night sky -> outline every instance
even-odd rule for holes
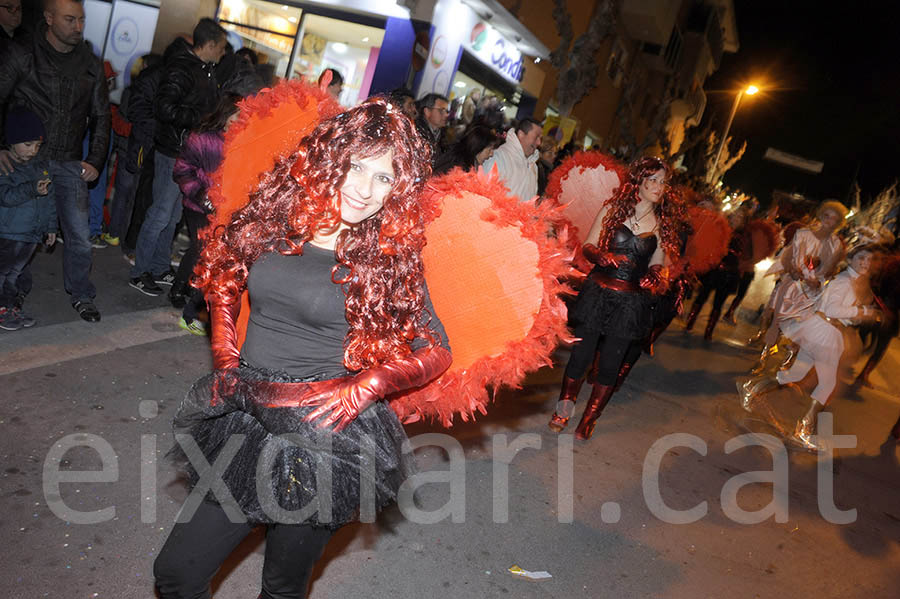
[[[715,118],[720,133],[724,127],[736,90],[752,82],[764,90],[752,97],[744,96],[731,129],[735,147],[746,138],[749,147],[743,158],[724,176],[725,184],[755,194],[764,204],[770,201],[772,189],[803,193],[815,199],[830,198],[845,200],[855,175],[860,186],[864,203],[900,176],[900,10],[897,2],[884,0],[847,2],[788,0],[777,1],[735,0],[740,46],[738,53],[724,55],[720,69],[707,80],[708,111],[704,118]],[[769,146],[825,164],[822,174],[814,175],[762,159]]]

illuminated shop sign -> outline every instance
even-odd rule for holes
[[[468,42],[468,48],[473,55],[505,78],[515,83],[521,82],[524,74],[523,57],[512,42],[510,42],[491,26],[479,21],[473,26]]]

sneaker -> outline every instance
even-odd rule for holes
[[[153,275],[153,281],[159,285],[163,285],[172,286],[175,281],[175,272],[171,269],[163,274],[157,275]]]
[[[130,279],[129,285],[144,294],[153,297],[161,295],[163,291],[154,281],[153,277],[150,276],[149,273],[142,273],[139,277]]]
[[[101,315],[91,300],[87,300],[74,302],[73,307],[78,313],[81,318],[87,322],[99,322],[101,319]]]
[[[19,330],[23,326],[21,320],[18,318],[13,310],[6,308],[0,308],[0,329],[11,331]]]
[[[180,328],[194,335],[201,336],[206,336],[207,334],[205,326],[199,321],[195,319],[188,323],[183,316],[179,320],[178,324]]]
[[[173,307],[177,309],[183,309],[187,301],[187,297],[182,293],[173,292],[175,291],[173,287],[168,294],[168,298]]]
[[[133,253],[126,253],[122,255],[124,256],[123,257],[130,265],[134,266],[135,264],[135,254]]]
[[[12,314],[14,314],[21,322],[22,328],[29,328],[35,325],[36,323],[35,319],[27,313],[21,310],[21,308],[16,307],[11,310]]]
[[[107,233],[103,233],[101,236],[101,239],[110,246],[119,246],[120,242],[120,239]]]
[[[90,237],[90,241],[92,248],[99,249],[103,249],[108,247],[108,245],[103,239],[101,235],[95,235]]]

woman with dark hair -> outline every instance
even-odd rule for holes
[[[685,217],[684,207],[668,182],[670,173],[668,166],[661,159],[648,157],[637,160],[631,165],[626,179],[614,196],[605,203],[586,238],[589,242],[582,247],[586,258],[595,265],[583,286],[569,315],[575,336],[580,339],[574,346],[564,374],[560,396],[549,426],[555,433],[563,430],[572,414],[577,396],[589,367],[595,362],[596,375],[591,395],[575,434],[577,438],[585,440],[591,437],[596,420],[641,353],[644,342],[654,326],[650,300],[668,287],[667,265],[678,259],[681,245],[680,230]]]
[[[344,80],[340,72],[332,68],[327,68],[322,71],[316,83],[321,87],[324,83],[326,91],[335,101],[340,102],[340,94],[342,93]]]
[[[183,313],[178,325],[194,335],[206,335],[206,329],[198,319],[198,313],[205,308],[204,295],[190,285],[190,278],[198,259],[200,250],[198,232],[208,226],[208,215],[213,209],[206,195],[212,183],[212,174],[223,161],[224,135],[231,123],[238,117],[240,96],[233,94],[226,94],[221,97],[215,110],[203,120],[196,130],[190,134],[173,168],[173,179],[179,186],[182,193],[183,213],[190,241],[190,245],[182,258],[169,294],[170,301],[177,307],[183,306]]]
[[[422,386],[441,374],[452,362],[445,333],[432,308],[426,288],[421,251],[424,245],[424,215],[434,208],[420,197],[430,173],[430,150],[409,119],[383,99],[374,99],[320,123],[295,151],[263,175],[249,202],[206,242],[196,274],[212,306],[214,372],[196,382],[176,416],[176,426],[189,433],[207,461],[231,457],[220,477],[228,502],[218,490],[197,506],[188,501],[153,566],[161,598],[209,597],[209,581],[221,563],[256,524],[266,524],[267,533],[261,597],[305,597],[311,571],[333,531],[347,522],[374,517],[374,511],[396,500],[398,488],[413,469],[411,455],[401,449],[407,439],[397,417],[383,399]],[[249,292],[249,319],[242,347],[237,322],[245,289]],[[193,485],[203,475],[186,465]]]
[[[558,151],[557,140],[553,137],[548,135],[543,137],[539,150],[539,158],[537,162],[538,172],[538,196],[543,197],[549,181],[549,177],[554,165]]]
[[[449,150],[438,157],[434,167],[434,174],[438,175],[448,172],[454,168],[458,167],[464,170],[469,171],[480,166],[493,155],[493,152],[504,140],[491,129],[482,125],[473,125],[463,135]]]

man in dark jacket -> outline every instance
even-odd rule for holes
[[[8,44],[13,42],[26,43],[24,39],[25,33],[21,26],[22,22],[22,11],[21,0],[0,0],[0,54],[1,56]]]
[[[125,91],[119,110],[132,126],[123,157],[119,160],[115,183],[114,199],[109,222],[109,235],[118,239],[122,252],[133,255],[137,235],[150,202],[136,201],[140,182],[149,176],[152,181],[152,173],[143,174],[144,166],[152,164],[153,141],[156,123],[154,105],[155,97],[163,71],[163,57],[150,53],[142,58],[143,68]],[[130,235],[131,222],[136,222],[137,231]]]
[[[417,102],[418,116],[415,122],[416,127],[421,136],[431,145],[433,151],[432,156],[432,165],[436,161],[442,150],[441,146],[443,129],[447,123],[449,112],[449,102],[445,96],[435,93],[429,93]]]
[[[215,109],[218,99],[218,90],[212,67],[225,55],[226,31],[211,19],[203,18],[194,29],[192,46],[183,40],[176,40],[174,49],[167,56],[163,75],[155,97],[156,113],[153,201],[145,216],[135,250],[135,263],[130,272],[130,286],[147,295],[155,296],[162,295],[160,284],[171,285],[174,279],[170,264],[170,254],[175,228],[181,217],[182,207],[180,190],[172,178],[174,163],[190,131]]]
[[[92,260],[89,227],[87,183],[96,179],[105,160],[109,141],[110,117],[107,83],[102,64],[83,39],[84,7],[79,0],[48,0],[44,10],[45,23],[41,23],[30,45],[10,44],[0,63],[0,109],[18,106],[27,107],[41,117],[47,130],[47,140],[41,148],[40,157],[49,161],[57,209],[65,240],[63,263],[64,283],[73,305],[83,319],[89,322],[100,321],[100,314],[92,302],[97,292],[90,278]],[[8,150],[0,150],[0,170],[7,173],[15,169],[15,161]],[[89,127],[91,132],[88,156],[82,161],[82,141]]]

